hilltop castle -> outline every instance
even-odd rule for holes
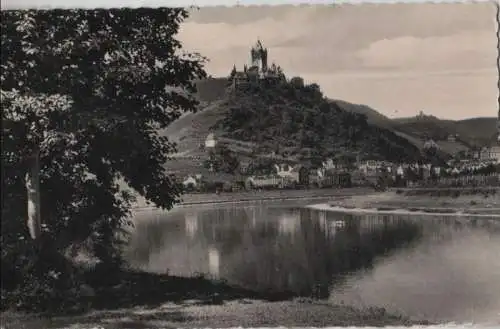
[[[268,82],[275,83],[286,80],[281,68],[274,63],[268,66],[268,52],[267,48],[264,48],[260,40],[258,40],[255,46],[250,49],[250,66],[244,65],[243,71],[238,71],[234,65],[230,75],[231,83],[233,89],[239,89],[244,88],[254,83]]]

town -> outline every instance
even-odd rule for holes
[[[421,135],[421,159],[413,162],[392,161],[379,157],[362,156],[358,153],[347,157],[342,154],[335,158],[325,157],[314,163],[306,157],[299,158],[285,155],[272,151],[258,154],[259,143],[234,139],[217,131],[211,131],[204,139],[198,138],[198,150],[192,150],[191,155],[178,155],[173,157],[171,161],[182,160],[201,162],[203,168],[189,172],[181,171],[173,171],[177,176],[177,181],[183,185],[185,191],[189,193],[214,193],[264,189],[295,189],[361,187],[373,187],[378,190],[395,187],[438,186],[480,186],[485,185],[496,186],[500,184],[500,141],[473,147],[466,147],[452,155],[439,156],[441,142],[457,144],[461,138],[458,134],[449,134],[445,136],[433,136]],[[226,93],[237,99],[247,90],[254,86],[263,85],[269,87],[287,83],[287,79],[281,67],[275,63],[268,65],[269,51],[259,39],[250,50],[250,65],[244,65],[241,71],[234,65],[229,75]],[[288,82],[293,85],[305,86],[300,77],[293,77]],[[417,122],[426,120],[426,116],[422,111],[415,118]]]
[[[372,186],[376,188],[400,187],[435,186],[451,187],[470,186],[500,186],[500,146],[483,147],[480,151],[467,153],[464,158],[451,159],[441,166],[433,165],[429,163],[392,163],[388,161],[372,160],[357,161],[348,164],[334,161],[333,159],[325,159],[320,166],[316,167],[285,161],[271,154],[266,160],[267,167],[259,168],[258,172],[253,172],[249,161],[238,162],[235,175],[217,175],[213,166],[209,165],[210,175],[205,175],[198,173],[192,173],[180,178],[183,185],[187,192],[202,192],[206,193],[261,189],[286,189],[346,187],[365,187]],[[219,139],[211,132],[203,143],[203,149],[207,154],[207,158],[214,158],[221,150],[229,147],[224,138]]]

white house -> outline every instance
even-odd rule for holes
[[[423,149],[429,149],[433,148],[435,149],[439,149],[439,146],[438,145],[434,140],[430,139],[425,142],[423,147],[425,148]]]
[[[276,173],[279,177],[286,178],[290,178],[294,181],[298,182],[299,178],[299,171],[293,166],[286,164],[276,164],[274,165],[276,172]]]
[[[495,161],[498,162],[500,162],[500,144],[499,146],[495,146],[491,147],[490,152],[490,158]]]
[[[403,177],[404,175],[404,170],[402,166],[401,165],[397,167],[396,172],[397,175]]]
[[[486,147],[480,150],[480,160],[483,161],[491,161],[500,162],[500,146],[495,146],[491,147]]]
[[[183,182],[183,186],[187,188],[188,187],[190,186],[195,187],[198,185],[198,181],[195,177],[191,176],[189,176],[185,178]]]
[[[360,162],[358,165],[358,169],[364,173],[367,174],[368,172],[372,172],[377,170],[380,167],[381,163],[377,161],[372,160],[368,160],[366,161]]]
[[[211,133],[206,137],[205,144],[205,148],[211,149],[209,148],[215,148],[217,141],[214,134],[212,133]]]
[[[337,169],[336,168],[334,161],[330,158],[325,161],[322,162],[322,165],[325,170]]]

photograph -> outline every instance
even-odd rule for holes
[[[351,328],[500,328],[500,64],[500,2],[468,2],[249,4],[176,6],[93,1],[88,4],[2,0],[0,71],[2,119],[1,296],[0,329]]]

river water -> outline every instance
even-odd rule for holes
[[[229,283],[259,291],[287,291],[303,296],[312,296],[361,307],[378,306],[413,317],[442,322],[500,323],[500,218],[453,216],[348,214],[307,207],[321,201],[302,201],[262,202],[240,204],[176,208],[168,213],[156,212],[144,212],[137,215],[126,257],[132,266],[153,272],[187,276],[200,274],[225,280]]]

